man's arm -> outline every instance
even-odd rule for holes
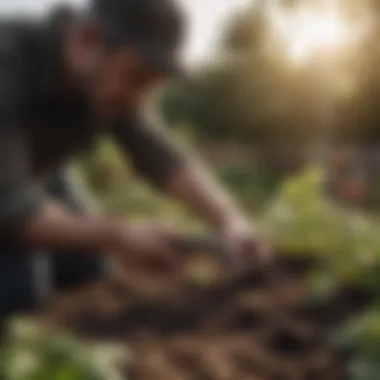
[[[0,240],[6,243],[25,245],[29,247],[54,248],[70,248],[103,249],[112,239],[112,222],[79,216],[59,204],[47,199],[42,189],[34,185],[31,175],[30,161],[27,139],[24,133],[15,124],[10,123],[10,127],[1,126],[0,133]]]
[[[57,202],[45,200],[32,218],[26,222],[15,237],[21,245],[42,247],[52,251],[56,249],[63,250],[87,251],[91,250],[97,253],[109,253],[113,243],[113,234],[114,230],[111,222],[96,218],[87,218],[71,212]]]
[[[141,113],[130,116],[124,120],[119,120],[115,128],[116,137],[127,151],[131,154],[133,162],[137,170],[146,178],[152,182],[161,190],[168,195],[172,196],[184,203],[212,226],[219,230],[223,229],[227,224],[245,220],[241,211],[229,195],[213,178],[207,171],[204,165],[198,162],[189,154],[184,153],[184,148],[174,142],[165,132],[157,116],[146,115]]]
[[[227,228],[232,224],[238,225],[246,224],[247,220],[239,207],[234,201],[232,197],[226,192],[222,186],[217,183],[202,163],[194,161],[189,162],[183,168],[167,180],[165,187],[166,194],[169,194],[185,203],[194,211],[218,231],[222,231]]]
[[[76,251],[93,252],[97,254],[115,254],[124,260],[131,262],[147,264],[152,260],[170,264],[172,257],[171,253],[172,245],[181,235],[174,227],[154,224],[136,225],[127,223],[124,219],[119,217],[110,219],[93,216],[80,216],[75,210],[71,211],[62,205],[47,198],[42,190],[32,185],[30,162],[28,152],[28,141],[14,123],[12,128],[5,128],[0,125],[0,244],[18,245],[28,248],[41,248],[49,252],[62,251],[67,252]]]
[[[215,181],[202,164],[198,163],[189,155],[184,153],[184,149],[172,142],[160,127],[157,119],[150,119],[137,114],[127,120],[119,120],[114,130],[116,136],[126,150],[130,152],[134,163],[139,172],[152,181],[155,185],[166,193],[185,203],[188,207],[214,228],[228,246],[235,264],[243,267],[253,259],[266,260],[271,257],[270,252],[265,243],[258,235],[247,218],[235,203],[228,193]]]
[[[113,222],[92,219],[75,215],[61,205],[48,201],[42,189],[33,183],[31,163],[30,137],[26,132],[20,119],[26,99],[24,84],[24,70],[17,41],[12,41],[13,37],[3,33],[0,39],[0,244],[20,244],[28,247],[55,248],[84,248],[104,250],[105,246],[112,240]]]

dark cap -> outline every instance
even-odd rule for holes
[[[185,32],[185,17],[183,11],[175,0],[90,0],[90,10],[100,22],[109,41],[114,44],[134,46],[145,58],[158,69],[170,75],[182,75],[183,71],[179,56]]]

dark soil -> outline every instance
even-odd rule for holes
[[[343,357],[327,344],[326,333],[331,325],[340,323],[351,314],[363,307],[368,300],[367,292],[356,287],[338,290],[322,305],[310,304],[306,288],[301,280],[317,263],[310,259],[287,259],[282,256],[269,266],[247,270],[244,274],[232,275],[228,266],[206,255],[200,254],[184,262],[180,269],[160,276],[119,267],[116,279],[106,284],[99,284],[59,299],[47,311],[48,318],[70,327],[88,337],[127,342],[134,352],[133,358],[126,371],[130,380],[334,380],[345,379]],[[200,266],[207,269],[207,273],[198,281],[192,273],[200,273]]]

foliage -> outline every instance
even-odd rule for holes
[[[81,342],[73,336],[66,332],[47,329],[45,325],[40,325],[39,323],[20,319],[14,321],[10,324],[7,344],[2,347],[0,378],[7,380],[48,380],[52,379],[63,380],[118,380],[122,379],[117,369],[117,362],[126,357],[125,349],[115,346],[95,346]]]
[[[347,364],[350,380],[377,380],[380,369],[380,281],[380,226],[377,221],[334,204],[323,196],[323,171],[318,168],[311,168],[299,176],[286,181],[275,198],[266,211],[261,219],[262,227],[273,237],[292,252],[304,254],[318,254],[328,266],[320,273],[315,273],[311,276],[309,284],[314,298],[325,297],[337,284],[348,283],[364,284],[370,289],[374,296],[374,303],[372,308],[335,331],[332,337],[332,342],[352,357]]]
[[[234,165],[220,167],[216,172],[221,183],[225,185],[237,198],[246,211],[256,215],[260,210],[264,208],[270,197],[276,188],[279,181],[279,175],[268,170],[264,170],[261,166],[251,167],[237,167]]]
[[[274,40],[269,19],[267,15],[268,1],[252,1],[252,5],[232,18],[220,41],[220,55],[227,57],[211,64],[196,73],[193,85],[183,84],[174,84],[168,87],[161,100],[161,107],[170,123],[185,122],[194,125],[200,135],[207,139],[236,139],[240,141],[271,142],[276,141],[301,142],[310,141],[320,134],[322,108],[329,102],[330,111],[334,113],[334,126],[330,136],[342,141],[361,141],[365,143],[378,141],[379,135],[377,126],[380,119],[379,107],[380,93],[378,70],[380,59],[379,50],[375,49],[379,27],[379,18],[373,18],[375,25],[372,32],[366,34],[361,43],[338,56],[328,69],[321,68],[318,57],[307,64],[298,66],[288,59],[283,40]],[[379,9],[377,1],[352,1],[343,10],[349,22],[355,21],[357,17],[363,14],[362,9]],[[277,7],[287,7],[302,2],[302,0],[289,0],[272,3]]]
[[[344,351],[353,356],[353,360],[348,365],[348,372],[351,380],[377,380],[380,369],[380,311],[378,306],[371,311],[352,320],[345,326],[337,331],[333,336],[333,342]]]
[[[318,252],[329,265],[339,280],[369,281],[368,272],[372,273],[380,259],[380,226],[376,220],[372,220],[367,216],[340,206],[327,198],[323,194],[324,186],[322,169],[317,168],[307,169],[303,174],[286,181],[280,189],[278,194],[269,205],[261,220],[262,226],[272,237],[283,245],[295,252]]]
[[[80,175],[89,186],[91,190],[100,195],[108,193],[123,184],[130,174],[127,168],[129,168],[125,159],[115,147],[112,141],[102,137],[95,146],[95,149],[88,153],[82,155],[77,162],[77,169],[80,173]]]

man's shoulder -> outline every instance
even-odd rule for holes
[[[1,83],[12,81],[14,87],[20,86],[27,87],[30,80],[33,80],[33,73],[39,66],[40,56],[42,55],[42,51],[40,47],[41,24],[35,20],[14,19],[0,20],[0,79]],[[1,92],[6,91],[6,87],[5,89]]]
[[[35,59],[32,52],[29,51],[29,40],[36,34],[35,30],[34,23],[22,20],[4,20],[0,19],[0,110],[8,109],[14,105],[20,103],[25,95],[28,87],[28,77],[30,77],[30,67]]]
[[[8,57],[12,58],[26,53],[26,49],[28,41],[38,32],[37,23],[29,20],[17,19],[0,19],[0,56],[4,59]]]

